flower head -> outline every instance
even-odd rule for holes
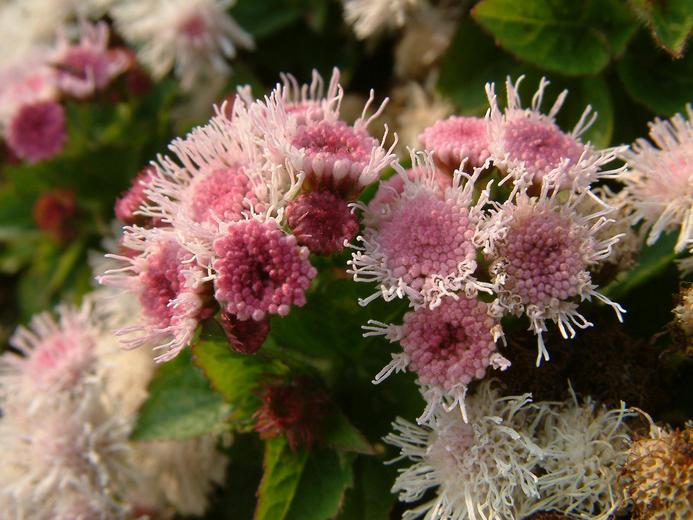
[[[630,440],[628,427],[624,420],[633,415],[622,402],[619,408],[609,410],[598,406],[589,398],[580,404],[573,393],[573,397],[561,405],[552,407],[537,435],[537,441],[545,451],[545,456],[539,464],[542,473],[537,482],[537,486],[541,499],[532,504],[531,511],[554,510],[581,517],[606,519],[623,505],[617,491],[617,480],[620,469],[626,459],[628,444]]]
[[[137,295],[145,318],[143,323],[119,329],[116,334],[129,337],[124,340],[124,344],[131,348],[154,342],[159,344],[154,348],[166,351],[157,357],[157,361],[165,361],[173,358],[189,343],[199,322],[212,312],[210,288],[206,282],[205,273],[196,263],[193,254],[184,249],[171,230],[159,228],[148,230],[134,227],[126,229],[124,246],[139,252],[138,256],[130,257],[108,255],[126,265],[122,268],[110,270],[98,278],[100,283],[122,288]]]
[[[116,218],[125,224],[136,224],[145,219],[136,213],[147,200],[145,191],[154,174],[154,167],[150,166],[145,166],[135,177],[132,181],[130,188],[116,201],[114,208]]]
[[[227,59],[235,57],[237,46],[251,50],[254,46],[253,38],[236,23],[226,10],[235,2],[231,0],[127,0],[112,8],[111,13],[119,31],[128,42],[139,48],[138,57],[150,70],[155,79],[159,79],[174,68],[183,88],[189,90],[199,81],[213,74],[227,75],[230,71]]]
[[[57,188],[44,193],[39,198],[36,202],[33,209],[34,220],[39,229],[46,231],[55,239],[60,242],[68,241],[74,235],[73,220],[77,213],[76,202],[76,197],[74,191],[67,189]]]
[[[407,12],[421,3],[421,0],[343,0],[344,8],[344,17],[347,23],[352,25],[358,38],[365,39],[378,34],[385,29],[403,26],[406,20]]]
[[[355,281],[379,282],[379,291],[360,303],[364,304],[381,295],[386,301],[406,297],[415,305],[437,305],[443,296],[463,290],[473,293],[478,289],[488,290],[484,284],[477,283],[472,276],[476,268],[476,229],[489,193],[485,190],[474,204],[474,184],[480,173],[479,168],[470,176],[459,170],[455,174],[451,186],[441,194],[431,156],[413,155],[413,165],[426,171],[412,180],[400,164],[392,164],[404,182],[404,190],[389,204],[383,207],[380,215],[367,214],[365,219],[368,225],[357,239],[362,245],[354,246],[355,252],[350,262]]]
[[[557,170],[561,173],[558,180],[562,186],[572,186],[575,182],[582,189],[598,178],[612,176],[621,172],[622,168],[605,171],[600,169],[614,160],[622,148],[597,150],[589,143],[582,143],[580,136],[585,133],[594,122],[597,116],[588,105],[571,133],[565,133],[556,125],[555,118],[569,93],[565,90],[560,94],[547,114],[543,114],[540,110],[546,88],[549,83],[545,78],[541,80],[537,91],[532,98],[531,108],[522,108],[519,93],[522,76],[513,84],[509,77],[506,82],[507,107],[503,112],[498,104],[494,84],[487,84],[486,90],[491,108],[487,114],[489,134],[489,149],[494,165],[514,176],[527,176],[531,181],[539,185],[544,176]]]
[[[294,451],[302,445],[309,449],[321,435],[324,421],[329,411],[329,398],[319,387],[306,378],[299,378],[285,384],[274,384],[267,386],[262,395],[263,406],[255,413],[256,424],[254,429],[264,438],[271,438],[282,434],[286,436],[290,446]]]
[[[529,196],[524,188],[517,191],[508,201],[492,210],[481,226],[480,237],[485,244],[484,251],[492,261],[491,272],[498,289],[498,298],[494,304],[499,313],[526,314],[530,321],[530,328],[537,334],[539,350],[537,365],[543,357],[549,359],[541,335],[546,329],[545,321],[554,321],[565,338],[575,336],[575,327],[584,328],[593,325],[576,310],[579,302],[594,297],[612,306],[620,319],[624,309],[596,291],[596,286],[592,282],[589,269],[611,254],[611,248],[618,241],[619,235],[605,238],[597,237],[598,232],[610,221],[605,217],[611,210],[589,192],[569,193],[567,201],[559,200],[560,192],[546,178],[539,196]],[[585,197],[590,197],[600,206],[590,214],[584,215],[576,208]]]
[[[354,199],[365,186],[375,182],[394,157],[393,151],[395,142],[387,150],[384,144],[387,137],[387,129],[380,143],[366,131],[370,123],[382,113],[387,100],[370,117],[366,115],[375,97],[373,90],[360,116],[352,126],[338,119],[343,92],[338,84],[327,92],[333,98],[326,98],[321,101],[318,109],[312,109],[308,118],[302,106],[287,100],[286,89],[279,85],[263,102],[258,101],[251,111],[254,126],[264,142],[269,156],[274,164],[284,169],[300,172],[305,176],[304,187],[313,191],[328,190],[346,199]],[[317,104],[312,100],[310,106]]]
[[[84,98],[106,87],[112,79],[125,71],[131,64],[131,58],[128,52],[123,49],[108,50],[109,29],[105,22],[93,25],[86,23],[82,23],[82,36],[78,44],[72,44],[63,32],[60,37],[52,56],[49,62],[57,69],[56,79],[58,87],[61,91],[78,98]]]
[[[298,126],[311,124],[326,120],[334,121],[338,119],[340,106],[343,96],[343,90],[339,82],[340,78],[340,70],[334,67],[326,92],[324,86],[324,80],[317,71],[313,70],[311,84],[299,84],[296,78],[290,74],[281,74],[282,85],[279,89],[280,95],[285,105],[285,110],[295,121]]]
[[[468,400],[469,422],[465,422],[455,413],[440,414],[430,427],[419,427],[399,418],[393,425],[395,432],[388,435],[384,440],[400,449],[401,458],[412,459],[413,465],[400,471],[393,488],[403,502],[417,502],[435,488],[435,497],[405,513],[404,518],[411,519],[424,515],[431,520],[440,520],[452,518],[516,518],[519,507],[525,500],[538,498],[537,477],[532,470],[544,453],[533,440],[535,422],[541,413],[531,405],[529,395],[502,398],[489,382],[484,382]]]
[[[293,305],[305,305],[305,292],[318,271],[310,264],[308,249],[298,245],[295,236],[285,234],[274,220],[263,222],[253,219],[231,224],[213,244],[215,256],[212,266],[216,274],[214,280],[215,296],[222,304],[224,310],[241,320],[252,319],[258,321],[263,320],[267,314],[287,315]]]
[[[8,145],[17,156],[31,163],[42,161],[53,157],[61,151],[67,139],[65,112],[62,106],[54,101],[40,101],[35,103],[27,104],[18,109],[9,122],[6,131],[6,138]]]
[[[385,325],[371,320],[366,328],[366,336],[383,334],[392,341],[398,340],[402,347],[403,353],[393,355],[393,360],[376,377],[373,383],[380,383],[394,371],[406,369],[417,373],[417,383],[423,387],[427,408],[418,421],[422,423],[430,420],[440,405],[444,404],[448,410],[459,406],[466,421],[465,398],[469,384],[474,380],[485,378],[488,366],[503,370],[509,366],[509,362],[496,351],[496,341],[503,335],[498,321],[490,316],[489,305],[474,298],[459,295],[454,298],[446,297],[433,309],[422,307],[404,314],[402,326]]]
[[[451,172],[458,168],[466,158],[465,167],[482,167],[489,157],[487,128],[488,124],[487,119],[472,117],[452,116],[444,120],[439,121],[425,129],[419,136],[419,140],[423,145],[425,149],[434,152],[433,157],[439,167]]]
[[[328,191],[322,191],[302,194],[288,205],[286,210],[287,224],[300,244],[306,245],[313,252],[320,254],[329,254],[341,252],[346,244],[354,238],[359,228],[358,220],[345,201]]]
[[[624,495],[634,506],[634,518],[640,519],[653,518],[669,518],[679,520],[690,518],[693,511],[691,496],[691,484],[693,480],[693,427],[690,423],[682,430],[669,431],[651,423],[649,436],[635,439],[628,450],[627,459],[622,469]]]
[[[621,155],[632,171],[620,177],[626,186],[628,202],[632,210],[632,221],[637,222],[642,221],[649,245],[654,244],[662,233],[678,229],[678,238],[675,248],[677,252],[684,251],[687,243],[693,240],[693,142],[693,110],[689,104],[686,109],[688,118],[678,114],[665,121],[656,118],[650,125],[650,137],[654,144],[645,139],[638,139],[629,150],[624,151]]]
[[[80,309],[64,306],[57,308],[58,317],[57,321],[50,313],[37,314],[33,317],[28,328],[19,326],[11,340],[11,344],[21,355],[7,353],[2,358],[2,396],[5,401],[10,399],[21,407],[30,404],[27,408],[32,410],[43,404],[47,398],[50,404],[62,394],[67,394],[83,386],[93,373],[96,361],[95,351],[98,332],[89,315],[91,306],[85,303]]]

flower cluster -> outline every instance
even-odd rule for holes
[[[368,134],[367,127],[381,110],[367,116],[373,93],[360,118],[351,126],[339,118],[343,92],[336,69],[327,86],[316,72],[310,84],[301,86],[292,76],[286,76],[267,98],[254,101],[247,89],[240,89],[232,106],[222,105],[210,121],[169,145],[173,156],[162,156],[136,178],[131,189],[116,205],[117,214],[127,225],[121,243],[124,254],[113,256],[123,264],[99,277],[100,283],[121,287],[137,295],[144,311],[143,323],[119,331],[133,347],[149,343],[164,351],[157,360],[169,360],[190,342],[199,322],[221,310],[237,351],[257,351],[255,333],[267,334],[267,319],[272,315],[286,316],[292,307],[305,305],[307,290],[317,273],[310,260],[310,254],[329,254],[341,251],[358,231],[358,222],[348,205],[367,185],[374,183],[394,156],[383,144]],[[239,324],[248,320],[258,322],[258,328]],[[243,337],[254,345],[243,346]]]
[[[392,488],[403,502],[417,502],[416,506],[405,513],[404,518],[416,518],[423,515],[430,519],[463,518],[525,518],[534,512],[555,510],[584,518],[605,518],[623,504],[617,493],[619,469],[626,459],[629,431],[623,420],[630,414],[624,407],[613,410],[598,409],[589,401],[581,404],[574,398],[564,403],[544,402],[532,403],[530,394],[503,398],[492,382],[484,381],[467,401],[468,423],[453,411],[436,414],[429,426],[417,426],[399,418],[393,425],[394,431],[384,439],[400,450],[400,457],[413,461],[413,465],[401,471]],[[419,501],[433,489],[436,494],[426,502]]]
[[[548,81],[542,80],[529,108],[522,108],[518,92],[520,81],[507,83],[507,109],[500,110],[493,84],[487,87],[490,107],[485,118],[452,116],[425,129],[419,137],[426,153],[412,153],[411,171],[394,162],[395,178],[382,183],[375,197],[363,211],[366,227],[358,238],[350,265],[354,280],[377,283],[377,292],[360,302],[363,306],[381,295],[385,300],[406,299],[412,308],[399,326],[372,321],[365,327],[367,335],[383,335],[403,348],[373,381],[378,383],[395,371],[415,371],[428,405],[419,422],[430,421],[438,405],[459,406],[464,416],[464,399],[471,382],[485,377],[488,367],[504,370],[510,364],[496,349],[496,342],[503,337],[501,321],[505,316],[525,316],[538,341],[537,364],[550,358],[542,337],[548,323],[555,322],[564,338],[575,337],[576,330],[592,326],[579,309],[581,301],[596,299],[613,307],[619,319],[624,310],[598,291],[592,276],[610,256],[623,233],[617,233],[609,216],[618,209],[608,204],[607,191],[591,187],[595,181],[620,175],[624,168],[608,168],[622,148],[597,149],[579,138],[594,120],[588,106],[572,133],[564,133],[554,121],[567,93],[561,93],[547,115],[540,111]]]
[[[60,103],[61,98],[83,99],[107,87],[113,79],[127,70],[132,64],[132,57],[125,48],[108,48],[109,32],[108,26],[103,22],[93,25],[85,22],[80,26],[81,36],[78,41],[72,41],[64,32],[60,32],[51,46],[36,46],[0,66],[0,133],[9,149],[17,158],[32,163],[48,159],[58,154],[63,148],[67,140],[66,119],[65,109]]]
[[[217,453],[217,439],[210,436],[181,441],[161,441],[144,445],[129,439],[139,406],[145,400],[154,365],[149,355],[135,355],[121,351],[110,333],[110,326],[131,322],[138,311],[136,303],[125,297],[100,291],[89,297],[80,308],[64,306],[57,309],[58,320],[49,313],[36,315],[28,328],[20,327],[10,341],[15,350],[0,357],[0,441],[5,451],[0,466],[0,508],[7,517],[44,519],[139,518],[138,511],[146,510],[166,518],[174,510],[186,514],[201,514],[206,507],[208,494],[214,482],[222,482],[227,459]]]

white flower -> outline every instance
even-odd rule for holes
[[[359,39],[365,39],[375,35],[385,29],[400,27],[405,24],[407,12],[423,2],[420,0],[343,0],[344,8],[344,17],[347,23],[353,26],[355,32]]]
[[[467,399],[469,422],[464,422],[458,413],[441,414],[431,428],[417,426],[399,418],[393,425],[395,432],[386,436],[385,441],[399,448],[402,458],[411,459],[415,464],[401,471],[392,489],[402,502],[416,502],[436,487],[436,497],[406,512],[402,518],[409,519],[425,515],[426,520],[495,520],[516,518],[515,513],[525,500],[538,498],[537,477],[532,470],[543,456],[543,451],[533,440],[535,425],[544,412],[531,404],[529,395],[501,398],[490,382],[482,382],[475,394]]]
[[[624,419],[635,415],[622,402],[620,407],[612,410],[597,406],[589,397],[580,405],[574,393],[572,398],[559,406],[554,406],[537,435],[538,442],[545,451],[545,456],[539,465],[543,471],[536,484],[542,499],[533,504],[530,512],[546,510],[557,510],[563,513],[591,519],[607,519],[623,505],[616,483],[622,466],[626,460],[630,440],[628,427]]]
[[[230,70],[227,60],[236,56],[236,46],[252,50],[254,43],[252,37],[236,23],[226,11],[234,4],[233,0],[124,0],[110,10],[119,31],[128,42],[139,48],[138,55],[141,62],[147,66],[155,79],[160,79],[174,68],[183,89],[189,90],[206,77],[216,74],[228,74]]]
[[[693,241],[693,110],[689,104],[686,108],[687,119],[681,114],[677,114],[670,119],[665,121],[658,119],[651,123],[649,135],[654,144],[643,138],[637,140],[629,150],[623,152],[621,156],[632,170],[620,177],[626,186],[628,200],[632,210],[632,218],[634,223],[642,221],[644,230],[647,234],[647,242],[650,246],[655,243],[662,233],[678,230],[678,238],[675,248],[676,253],[685,250],[687,242]]]

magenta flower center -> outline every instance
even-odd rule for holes
[[[9,146],[16,155],[31,162],[35,162],[53,157],[62,149],[67,138],[65,123],[65,115],[63,107],[54,101],[44,101],[22,106],[10,122],[7,137]]]
[[[459,167],[462,160],[466,157],[470,163],[466,166],[482,166],[484,162],[489,156],[488,146],[487,123],[483,118],[454,116],[445,120],[437,122],[422,133],[419,138],[426,149],[434,152],[434,158],[440,166],[451,170]]]

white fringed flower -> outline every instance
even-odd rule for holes
[[[353,26],[358,39],[366,39],[379,33],[384,30],[404,26],[409,11],[423,3],[423,0],[343,0],[344,8],[344,17],[347,23]]]
[[[365,305],[381,295],[386,302],[398,298],[408,298],[413,306],[438,306],[445,295],[453,296],[461,290],[472,296],[479,290],[491,292],[491,285],[476,280],[473,275],[476,269],[477,226],[482,216],[483,207],[487,202],[490,193],[487,186],[475,201],[475,183],[484,168],[475,168],[474,173],[470,175],[461,170],[455,172],[451,186],[441,192],[431,154],[416,154],[412,152],[413,167],[421,170],[414,179],[396,162],[391,165],[404,182],[403,192],[393,194],[393,201],[382,207],[379,215],[366,215],[364,219],[369,224],[357,239],[349,270],[355,281],[379,283],[376,292],[358,303]]]
[[[538,337],[537,365],[550,358],[542,339],[548,320],[557,325],[564,338],[574,337],[577,328],[583,329],[592,325],[578,310],[580,302],[595,298],[612,307],[620,320],[624,309],[596,290],[597,286],[592,282],[590,270],[611,255],[612,248],[618,241],[620,235],[603,237],[600,233],[610,222],[608,216],[612,210],[588,190],[567,192],[556,189],[554,174],[561,174],[560,170],[545,176],[539,196],[529,196],[526,185],[516,183],[514,194],[503,204],[496,204],[480,225],[479,236],[485,253],[492,262],[490,270],[499,297],[494,302],[498,315],[509,314],[519,315],[526,314],[530,321],[530,328]],[[582,214],[579,209],[587,198],[594,208],[590,214]]]
[[[216,74],[228,74],[230,70],[227,60],[236,56],[236,46],[252,50],[254,43],[252,37],[226,12],[235,2],[231,0],[125,0],[112,8],[110,12],[119,31],[128,42],[139,48],[138,54],[140,61],[149,68],[154,78],[160,79],[174,68],[183,89],[189,90],[206,77]]]
[[[602,520],[612,517],[613,513],[623,506],[617,483],[622,467],[626,460],[630,441],[629,431],[624,419],[636,415],[622,403],[619,408],[608,410],[602,406],[597,406],[589,397],[581,404],[573,393],[572,398],[561,405],[554,405],[537,435],[538,442],[545,451],[545,456],[539,464],[542,473],[537,482],[537,488],[542,498],[532,505],[530,512],[546,510],[556,510],[569,515],[587,519]]]
[[[119,498],[133,474],[128,465],[129,448],[127,442],[130,425],[120,417],[109,415],[99,401],[97,386],[93,386],[80,400],[67,403],[37,416],[28,417],[19,412],[9,413],[0,420],[0,443],[3,448],[3,456],[0,462],[0,508],[4,514],[14,514],[13,518],[30,518],[40,520],[52,520],[74,508],[84,509],[85,505],[105,518],[118,518],[125,509]]]
[[[538,498],[537,477],[532,470],[545,453],[533,440],[535,426],[544,411],[530,404],[530,395],[502,397],[490,382],[483,382],[466,402],[470,421],[465,423],[457,413],[440,414],[432,427],[419,427],[400,418],[393,425],[395,431],[385,438],[386,442],[400,449],[400,459],[411,459],[415,464],[401,470],[392,489],[402,502],[417,502],[431,490],[436,489],[434,498],[404,513],[403,519],[411,519],[423,516],[428,520],[495,520],[516,518],[518,508],[525,500]]]
[[[598,117],[588,104],[576,125],[570,133],[565,133],[556,125],[555,118],[568,94],[567,90],[561,92],[547,114],[541,113],[541,106],[548,81],[542,78],[529,108],[522,108],[518,89],[525,76],[521,76],[514,84],[509,77],[506,81],[507,107],[501,111],[495,92],[495,84],[486,84],[486,90],[491,109],[487,112],[489,148],[495,166],[515,177],[527,176],[529,181],[540,184],[543,176],[560,170],[559,180],[561,187],[576,186],[582,190],[599,178],[613,177],[622,172],[624,168],[601,169],[617,158],[618,153],[623,151],[626,147],[617,147],[598,150],[589,143],[582,143],[581,138]]]
[[[687,119],[681,114],[677,114],[668,120],[657,119],[649,125],[651,142],[643,138],[637,140],[629,150],[623,152],[621,156],[632,170],[622,176],[621,180],[625,183],[634,223],[642,221],[649,245],[654,244],[662,233],[678,230],[678,237],[675,247],[675,252],[682,252],[686,247],[687,242],[693,241],[693,108],[688,104],[686,111]]]

